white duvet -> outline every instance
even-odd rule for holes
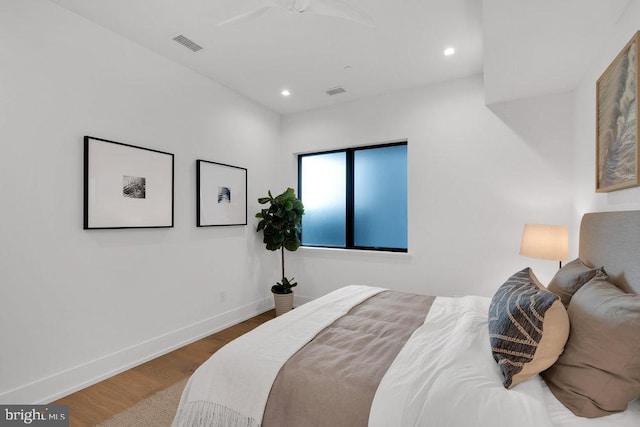
[[[482,297],[470,297],[454,298],[438,297],[434,302],[423,325],[414,332],[382,379],[372,405],[369,423],[371,427],[386,426],[432,426],[551,427],[552,423],[545,406],[543,390],[538,376],[509,390],[504,388],[498,367],[491,354],[488,335],[487,316],[490,300]]]

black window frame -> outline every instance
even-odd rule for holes
[[[302,175],[302,159],[305,157],[336,153],[346,153],[346,198],[345,202],[346,210],[345,233],[345,246],[310,245],[306,244],[301,245],[304,247],[317,248],[325,248],[374,251],[408,253],[408,248],[401,248],[362,246],[355,246],[354,225],[355,210],[354,197],[354,156],[356,151],[397,146],[408,146],[408,141],[402,141],[382,144],[352,147],[341,149],[323,151],[310,153],[298,154],[297,158],[298,172],[298,196],[301,201],[303,196]],[[407,219],[407,238],[408,236],[408,217]],[[303,229],[300,234],[304,233]]]

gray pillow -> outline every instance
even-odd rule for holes
[[[593,268],[586,265],[578,258],[568,263],[558,271],[552,279],[548,286],[548,290],[559,296],[566,309],[567,308],[573,295],[585,284],[591,280],[601,268]]]
[[[510,277],[498,290],[490,303],[489,316],[489,333],[493,356],[499,366],[503,376],[503,385],[507,388],[511,388],[546,369],[554,363],[562,352],[569,333],[569,320],[565,309],[558,296],[548,291],[540,284],[529,267]]]
[[[640,397],[640,296],[633,294],[627,294],[609,282],[607,276],[599,271],[593,279],[578,290],[571,300],[568,311],[571,324],[571,331],[564,352],[553,366],[542,374],[554,395],[576,415],[591,418],[598,417],[625,410],[629,402]]]

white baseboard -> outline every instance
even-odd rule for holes
[[[0,402],[4,404],[45,404],[56,400],[146,362],[264,312],[273,308],[273,298],[269,297],[223,313],[157,337],[147,341],[105,356],[0,394]]]

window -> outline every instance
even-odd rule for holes
[[[397,251],[407,252],[407,142],[300,155],[298,159],[299,196],[306,208],[302,221],[302,245],[310,246]]]

